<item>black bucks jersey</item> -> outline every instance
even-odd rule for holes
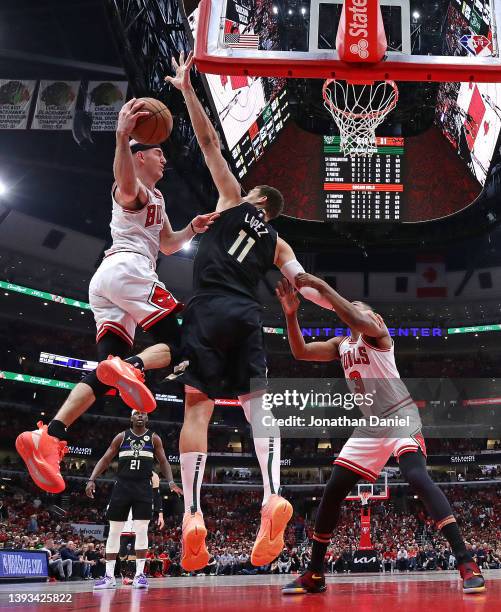
[[[118,459],[118,470],[117,475],[119,479],[131,479],[138,480],[145,479],[150,481],[154,463],[153,431],[147,430],[143,435],[136,435],[130,430],[125,431],[123,440],[119,450]]]
[[[194,264],[194,282],[195,294],[183,313],[182,356],[189,365],[180,379],[184,384],[198,389],[213,399],[219,397],[233,397],[249,393],[252,379],[265,379],[267,370],[262,327],[262,311],[257,295],[258,283],[273,266],[278,233],[264,219],[265,212],[246,202],[223,212],[206,233],[202,235]]]
[[[267,271],[273,267],[278,233],[264,219],[264,211],[248,203],[243,203],[238,206],[225,210],[205,234],[201,236],[198,250],[194,263],[194,283],[195,295],[207,293],[236,293],[257,301],[257,286]]]

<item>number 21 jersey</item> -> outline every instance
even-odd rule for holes
[[[154,462],[153,432],[146,430],[142,435],[137,435],[130,429],[125,431],[122,443],[119,450],[118,461],[118,469],[117,476],[121,479],[132,479],[136,480],[147,479],[151,479]]]

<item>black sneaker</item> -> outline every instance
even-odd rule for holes
[[[458,568],[463,582],[463,593],[479,593],[485,591],[485,581],[477,564],[473,561],[469,561],[458,564]]]
[[[282,594],[287,595],[314,593],[321,593],[326,591],[325,578],[323,574],[314,572],[307,570],[294,581],[284,586],[282,590]]]

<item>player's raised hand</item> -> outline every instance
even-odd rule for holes
[[[382,329],[384,329],[385,323],[384,325],[384,321],[380,315],[368,309],[367,313],[374,323],[375,323]]]
[[[172,66],[175,72],[175,77],[167,76],[163,79],[179,90],[184,91],[191,88],[190,72],[193,62],[193,53],[190,51],[186,59],[182,50],[179,59],[179,64],[173,56],[172,61]]]
[[[298,273],[295,278],[295,285],[297,289],[305,287],[310,287],[321,291],[326,285],[325,281],[313,275],[306,273]]]
[[[300,303],[296,290],[294,288],[288,280],[285,278],[279,281],[275,290],[276,295],[280,302],[283,310],[286,315],[291,315],[298,311]]]
[[[206,232],[209,228],[220,215],[219,213],[215,212],[197,216],[191,221],[191,226],[194,232],[197,234]]]
[[[151,114],[147,111],[141,111],[141,109],[144,105],[144,101],[133,98],[123,105],[118,115],[117,126],[116,130],[117,134],[124,134],[128,136],[134,131],[138,119],[149,116]]]

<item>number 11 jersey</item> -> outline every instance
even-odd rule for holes
[[[194,285],[195,295],[229,293],[242,295],[258,302],[257,289],[259,282],[269,269],[273,268],[278,234],[264,219],[265,211],[245,202],[223,212],[206,233],[201,236],[194,264]]]

